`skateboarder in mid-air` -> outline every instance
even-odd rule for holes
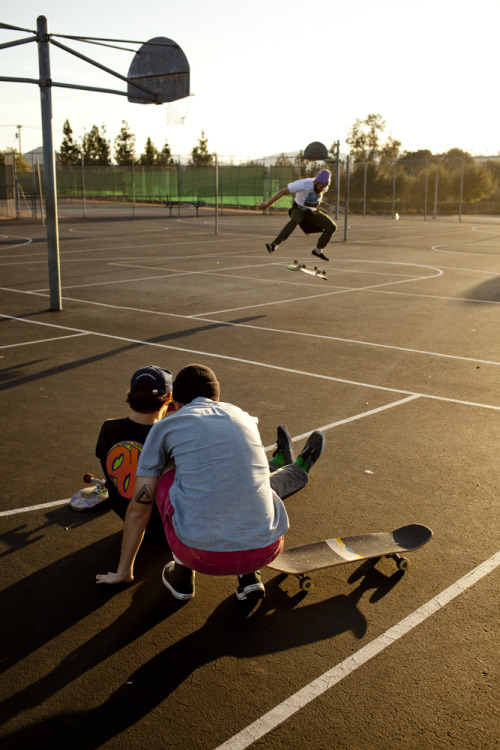
[[[326,214],[319,209],[323,196],[330,183],[330,171],[323,170],[314,178],[306,178],[292,182],[269,199],[258,204],[256,208],[264,210],[286,195],[294,194],[294,202],[290,214],[290,220],[284,227],[274,241],[270,243],[266,243],[266,247],[269,253],[273,253],[281,243],[287,239],[299,224],[306,221],[312,231],[321,231],[316,248],[312,250],[312,254],[326,261],[330,259],[324,255],[323,251],[337,228],[333,220]]]

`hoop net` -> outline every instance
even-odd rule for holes
[[[167,115],[167,125],[174,126],[183,126],[190,109],[190,104],[192,95],[190,95],[182,99],[166,103]]]

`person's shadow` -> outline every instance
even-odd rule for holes
[[[389,577],[375,569],[373,561],[367,561],[352,575],[360,583],[352,592],[297,608],[307,595],[299,591],[290,597],[280,586],[285,576],[280,574],[266,583],[266,598],[256,606],[250,602],[238,602],[233,594],[217,607],[202,627],[155,655],[135,672],[99,707],[83,711],[67,711],[4,736],[5,747],[25,747],[45,741],[73,747],[98,747],[135,724],[160,704],[194,672],[209,663],[230,656],[247,659],[280,652],[332,638],[346,631],[352,631],[359,639],[365,635],[367,626],[366,620],[357,604],[366,592],[373,589],[372,602],[386,595],[404,574],[397,572]],[[54,695],[79,677],[166,619],[184,605],[167,594],[160,581],[161,565],[154,577],[143,581],[133,595],[131,606],[114,622],[68,656],[49,674],[0,704],[0,720],[5,721]]]

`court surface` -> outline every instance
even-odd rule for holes
[[[4,747],[135,748],[307,748],[322,749],[399,748],[497,748],[499,734],[498,646],[500,419],[500,223],[351,218],[347,242],[343,240],[343,218],[328,249],[327,282],[285,269],[295,259],[314,265],[311,240],[298,231],[270,257],[264,243],[273,240],[287,217],[224,213],[215,234],[213,216],[175,216],[161,211],[147,218],[60,220],[63,311],[49,312],[46,234],[40,223],[7,221],[0,224],[1,400],[3,491],[0,506],[3,638],[2,739]],[[264,447],[272,454],[277,424],[286,423],[298,453],[311,430],[323,429],[327,445],[306,489],[287,501],[290,523],[285,546],[420,523],[434,530],[432,542],[409,556],[411,567],[403,574],[390,559],[333,568],[313,573],[314,589],[303,594],[296,579],[263,570],[267,598],[253,608],[235,600],[236,579],[197,576],[196,597],[186,605],[175,601],[161,583],[161,569],[171,556],[164,545],[143,546],[139,553],[134,584],[114,588],[95,585],[95,574],[117,568],[122,522],[109,510],[75,514],[66,504],[88,471],[100,476],[94,446],[102,420],[127,415],[125,396],[132,372],[151,362],[175,371],[194,361],[207,364],[218,374],[223,398],[258,416]]]

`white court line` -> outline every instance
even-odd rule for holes
[[[23,319],[0,313],[0,318],[5,318],[33,325],[39,325],[93,335],[97,337],[158,348],[215,358],[288,373],[331,382],[337,382],[384,392],[400,394],[406,396],[415,396],[439,401],[500,411],[500,406],[445,397],[426,393],[400,389],[325,375],[267,363],[205,351],[147,341],[80,329],[37,321]]]
[[[41,504],[3,511],[0,512],[0,517],[9,516],[42,509],[61,505],[69,503],[71,498],[68,498],[59,500]]]
[[[229,308],[218,310],[212,310],[197,314],[198,315],[219,314],[243,310],[295,302],[302,301],[310,299],[349,293],[354,293],[389,287],[390,286],[397,285],[431,279],[443,275],[443,272],[439,269],[434,269],[438,272],[433,276],[416,276],[411,278],[378,284],[374,284],[361,287],[350,287],[329,292],[291,299],[289,298],[283,300],[279,300],[233,308]]]
[[[330,689],[429,618],[494,570],[500,565],[500,551],[458,580],[384,633],[313,681],[219,746],[214,750],[244,750],[288,719],[299,710]]]
[[[65,336],[54,337],[47,339],[36,340],[23,342],[7,345],[0,345],[0,349],[5,349],[9,348],[43,343],[47,343],[78,337],[92,335],[89,333],[82,332],[80,333],[69,334]]]
[[[63,249],[60,254],[63,261],[70,255],[75,254],[102,252],[111,252],[115,249],[122,251],[130,249],[137,251],[143,249],[159,247],[159,241],[154,243],[140,245],[136,244],[130,245],[118,245],[114,246],[109,243],[108,245],[96,248],[90,248],[70,250]],[[227,238],[219,238],[212,240],[203,240],[203,244],[215,244],[218,246],[223,243],[234,242],[234,237]],[[214,256],[219,256],[219,254],[206,255],[200,254],[187,256],[179,255],[178,258],[186,260],[201,259]],[[43,257],[46,261],[47,251],[41,251],[39,252],[34,252],[29,255],[23,254],[22,258],[24,259],[36,256],[42,256],[42,260],[36,262],[44,263]],[[189,241],[175,241],[176,246],[190,246],[200,244],[201,240],[193,240]],[[248,235],[247,237],[243,236],[237,239],[254,239],[254,235]],[[241,253],[235,252],[230,254],[233,255],[245,254],[249,251],[241,251]],[[18,256],[4,256],[7,258],[15,258]],[[2,257],[0,253],[0,262]],[[0,265],[8,265],[1,263]],[[25,264],[24,262],[19,264]]]
[[[332,428],[356,421],[380,412],[404,404],[420,397],[418,396],[409,396],[409,397],[369,410],[321,427],[317,428],[323,432]],[[0,511],[0,517],[4,516],[13,515],[68,503],[70,498],[61,500],[5,511]],[[308,432],[292,437],[292,443],[308,437],[310,433]],[[263,449],[267,452],[275,449],[275,443]]]
[[[246,328],[257,331],[262,331],[309,338],[316,338],[324,340],[390,350],[454,360],[499,366],[500,362],[493,360],[487,360],[443,353],[406,347],[400,347],[373,342],[299,331],[262,326],[255,326],[248,324],[223,321],[195,314],[190,316],[125,306],[120,306],[89,300],[84,300],[64,296],[62,300],[120,310],[184,319],[218,324],[222,326]],[[406,294],[408,293],[386,292],[393,294]],[[18,292],[24,294],[33,294],[33,292]],[[414,295],[420,297],[425,295]],[[8,289],[5,291],[13,291]],[[442,299],[450,299],[445,297]]]

